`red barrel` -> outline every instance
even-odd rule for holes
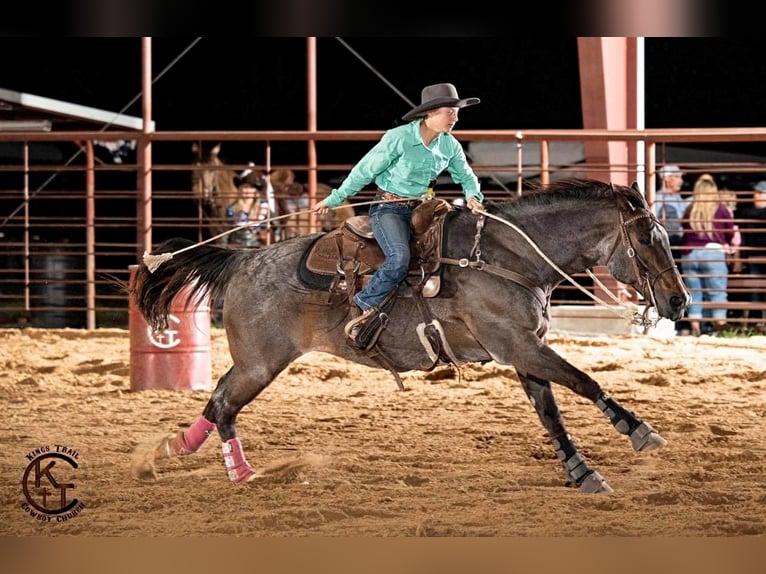
[[[167,329],[159,333],[153,332],[131,298],[129,306],[130,356],[130,386],[132,391],[151,389],[182,390],[210,390],[212,385],[211,340],[210,328],[211,324],[209,300],[205,298],[185,309],[184,304],[190,289],[185,286],[171,303]],[[138,265],[130,265],[130,283],[132,287]]]

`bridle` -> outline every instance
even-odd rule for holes
[[[618,211],[620,222],[620,233],[618,241],[616,242],[608,259],[608,262],[612,258],[620,240],[625,247],[627,255],[633,266],[634,271],[636,275],[640,291],[648,296],[650,306],[656,307],[656,302],[654,293],[656,283],[663,274],[677,269],[674,263],[664,269],[653,275],[650,271],[648,266],[639,257],[631,239],[628,227],[635,222],[644,219],[649,219],[652,225],[660,225],[660,223],[654,214],[650,211],[643,209],[638,213],[625,220],[625,214],[618,204]],[[617,192],[612,183],[612,188],[616,196]]]

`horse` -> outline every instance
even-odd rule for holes
[[[204,221],[211,237],[221,234],[231,227],[226,215],[226,209],[237,197],[237,188],[235,182],[235,171],[221,168],[225,165],[219,157],[221,145],[217,144],[209,150],[204,150],[202,145],[195,142],[192,146],[192,151],[194,155],[193,164],[195,168],[192,172],[192,194],[197,204],[200,221]]]
[[[387,311],[387,323],[372,349],[363,352],[347,344],[343,325],[356,314],[348,300],[332,301],[326,289],[309,283],[301,272],[307,252],[335,232],[310,234],[253,251],[232,251],[173,238],[158,246],[140,266],[129,293],[152,329],[165,328],[171,302],[184,286],[191,285],[188,301],[202,294],[223,300],[223,322],[233,364],[217,383],[199,418],[190,426],[165,437],[151,454],[151,472],[161,459],[192,454],[216,431],[222,443],[224,461],[230,482],[239,483],[260,478],[247,461],[235,425],[240,410],[256,398],[293,360],[310,351],[321,351],[370,367],[386,368],[393,373],[451,365],[494,362],[512,366],[563,467],[565,485],[587,493],[611,492],[613,488],[579,451],[569,433],[552,391],[553,382],[594,403],[619,434],[626,436],[635,452],[659,450],[667,442],[652,426],[621,405],[597,381],[555,352],[546,342],[551,320],[551,293],[566,277],[603,265],[614,278],[644,296],[646,310],[674,321],[681,319],[691,299],[671,255],[667,232],[651,211],[637,185],[625,186],[590,179],[562,180],[510,200],[490,202],[475,213],[463,207],[451,205],[441,220],[443,226],[436,272],[440,280],[438,292],[425,299],[405,280]],[[434,351],[423,337],[424,309],[438,328],[445,350],[430,367]]]
[[[200,219],[204,221],[212,237],[228,230],[232,226],[226,215],[226,209],[237,197],[236,174],[233,170],[225,169],[225,163],[220,159],[221,144],[217,144],[205,152],[202,146],[195,142],[192,146],[194,169],[192,173],[192,193],[199,207]],[[305,185],[294,182],[294,175],[291,170],[279,169],[269,176],[264,171],[258,171],[263,183],[259,189],[265,190],[270,183],[270,177],[275,176],[273,183],[274,197],[272,219],[284,219],[278,227],[283,236],[276,235],[275,239],[285,239],[306,234],[311,232]],[[320,231],[330,231],[355,214],[353,206],[346,200],[341,207],[317,217]],[[325,184],[317,183],[317,196],[322,198],[330,194],[331,188]],[[306,199],[300,203],[288,200],[302,196]]]

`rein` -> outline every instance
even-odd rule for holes
[[[650,304],[645,307],[643,314],[639,313],[635,304],[631,304],[632,313],[628,314],[623,313],[614,308],[585,288],[563,270],[519,227],[507,220],[478,208],[472,211],[478,216],[471,256],[476,258],[472,260],[466,258],[456,259],[439,257],[442,263],[483,271],[513,281],[529,290],[545,309],[548,299],[542,289],[517,272],[487,263],[481,259],[480,240],[486,218],[493,219],[517,232],[534,249],[536,253],[572,285],[603,307],[634,324],[649,327],[654,327],[660,318],[650,319],[648,315],[649,308],[656,307],[654,295],[654,285],[661,275],[672,270],[673,266],[667,267],[652,278],[646,266],[637,256],[626,227],[637,220],[647,218],[657,221],[651,212],[641,213],[625,221],[623,211],[618,207],[620,222],[620,237],[634,266],[634,270],[641,284],[646,286],[650,296]],[[151,274],[164,262],[170,260],[176,255],[214,241],[224,236],[249,227],[266,224],[296,215],[310,214],[313,210],[309,209],[298,212],[270,218],[256,222],[249,222],[173,252],[154,254],[144,252],[143,261]],[[613,294],[589,269],[585,271],[621,309],[629,307]],[[387,203],[398,200],[378,200],[355,204],[359,206]],[[616,242],[609,258],[610,260],[617,247]],[[329,208],[335,210],[343,206]]]
[[[628,256],[633,263],[636,274],[642,285],[646,285],[651,298],[650,304],[645,307],[643,314],[637,312],[637,305],[632,304],[632,312],[628,314],[620,312],[586,289],[564,271],[540,249],[538,245],[522,230],[510,221],[489,213],[482,209],[473,210],[478,216],[476,237],[472,251],[477,253],[476,261],[444,259],[440,259],[444,262],[486,271],[510,279],[528,288],[540,299],[538,292],[542,293],[541,289],[533,284],[526,278],[512,271],[491,265],[480,260],[480,251],[478,241],[484,225],[484,217],[491,218],[511,228],[524,238],[540,257],[575,287],[597,303],[634,324],[649,327],[654,327],[660,318],[648,318],[649,309],[656,306],[653,286],[662,274],[673,269],[672,265],[651,278],[647,268],[637,256],[626,228],[630,224],[640,219],[647,218],[657,220],[650,212],[639,214],[625,221],[623,211],[618,207],[620,222],[620,237],[627,250]],[[614,302],[623,309],[628,307],[613,294],[590,270],[586,270],[588,275],[607,293]],[[617,244],[616,242],[609,258],[614,254]],[[547,298],[541,300],[544,307]],[[643,274],[639,266],[639,262],[643,270]]]
[[[523,237],[529,244],[540,256],[544,260],[561,275],[574,286],[598,303],[614,312],[614,310],[603,301],[586,289],[564,271],[540,249],[538,245],[522,230],[517,226],[509,221],[480,209],[476,210],[479,215],[491,218],[513,229]],[[483,262],[478,261],[471,265],[460,265],[485,270],[512,279],[526,286],[531,284],[537,291],[542,292],[540,288],[531,283],[528,279],[517,274],[509,270],[490,265]],[[633,320],[633,316],[627,316],[619,314],[625,318]],[[543,304],[548,301],[546,296]],[[477,230],[480,224],[477,221]],[[503,271],[502,275],[498,270]],[[466,261],[462,259],[458,261]],[[517,279],[521,276],[521,280]]]

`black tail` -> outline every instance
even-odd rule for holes
[[[172,303],[177,294],[185,287],[190,286],[184,305],[189,308],[193,301],[200,302],[206,295],[212,304],[221,297],[230,279],[239,267],[238,263],[251,252],[237,251],[209,245],[201,245],[176,254],[172,258],[161,263],[154,272],[150,272],[146,265],[140,265],[130,290],[130,295],[149,325],[155,330],[160,331],[167,328],[167,318]],[[151,254],[172,253],[195,244],[187,239],[176,238],[163,242]]]

